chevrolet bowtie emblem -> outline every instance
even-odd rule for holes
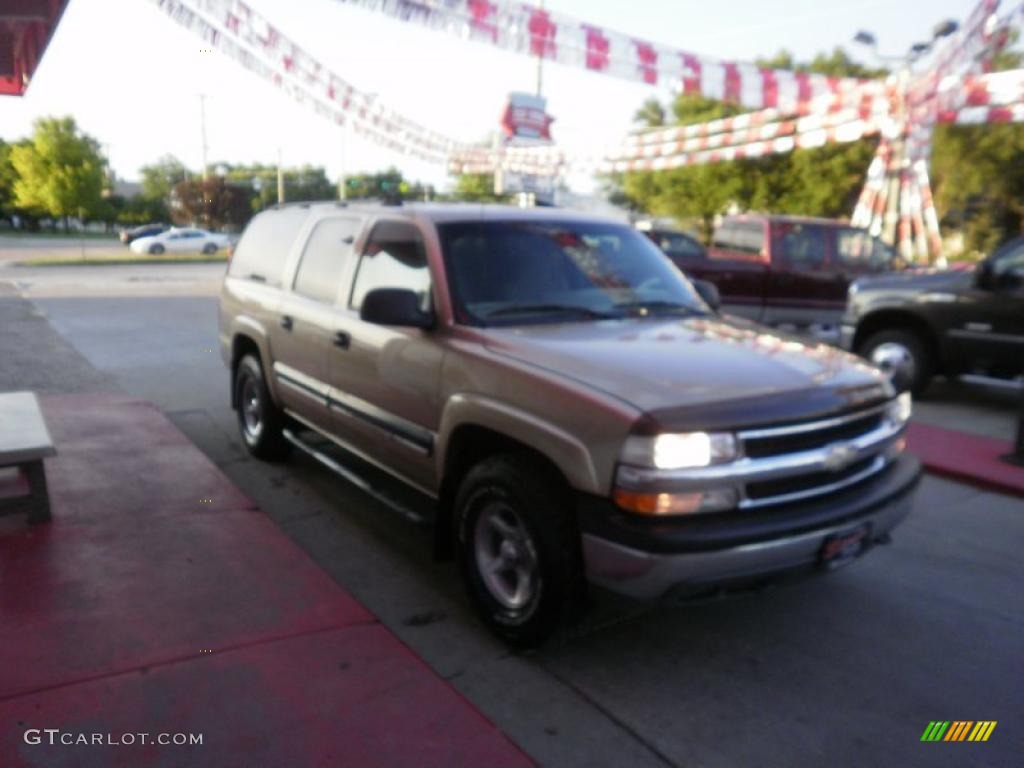
[[[824,461],[824,468],[829,471],[834,472],[838,472],[846,468],[856,460],[858,453],[857,449],[852,445],[843,443],[830,446],[826,451]]]

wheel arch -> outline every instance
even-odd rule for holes
[[[937,332],[925,319],[905,309],[893,308],[874,311],[863,318],[857,326],[852,345],[853,350],[859,354],[867,340],[876,333],[889,330],[905,330],[915,333],[922,341],[934,364],[936,373],[941,373],[944,367],[944,359],[942,355]]]
[[[439,442],[437,452],[441,481],[439,489],[435,530],[435,555],[440,559],[450,559],[452,555],[454,508],[455,498],[460,484],[468,472],[479,463],[489,457],[505,453],[524,453],[532,456],[568,494],[578,484],[574,481],[573,472],[567,473],[558,459],[522,439],[509,435],[508,431],[479,421],[466,420],[456,425],[446,434],[443,442]]]
[[[267,357],[255,334],[242,331],[234,334],[232,339],[230,360],[231,384],[231,409],[237,409],[238,405],[237,393],[235,384],[237,373],[238,364],[245,355],[252,354],[258,358],[263,368],[268,390],[276,400],[272,379],[267,374]]]

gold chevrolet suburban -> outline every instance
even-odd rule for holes
[[[512,645],[538,644],[579,607],[588,581],[636,598],[682,596],[755,585],[784,574],[836,568],[883,541],[908,512],[921,466],[903,451],[911,401],[864,361],[831,347],[790,338],[718,313],[713,287],[689,281],[645,236],[624,225],[560,210],[453,204],[310,203],[281,206],[255,216],[242,236],[229,264],[220,299],[220,340],[242,438],[253,456],[279,460],[292,448],[302,449],[382,501],[435,524],[438,553],[457,556],[472,601],[490,628]]]

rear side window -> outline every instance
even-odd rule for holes
[[[764,246],[764,237],[762,224],[755,222],[730,222],[722,225],[715,233],[713,242],[715,248],[728,251],[756,256],[760,255]]]
[[[264,212],[258,215],[249,223],[236,248],[229,271],[232,276],[256,280],[277,286],[281,285],[285,261],[299,231],[309,215],[308,208],[286,208],[282,210]]]
[[[863,229],[851,228],[845,228],[837,231],[835,246],[837,259],[840,264],[855,271],[876,271],[890,268],[894,255],[892,248]]]
[[[349,217],[328,218],[317,223],[304,249],[292,289],[297,293],[318,301],[333,304],[337,296],[343,269],[351,255],[353,242],[358,232],[360,219]]]
[[[374,227],[360,260],[353,287],[350,305],[354,309],[359,309],[367,293],[377,288],[398,288],[412,290],[420,296],[422,308],[426,309],[430,302],[430,278],[423,241],[417,228],[407,222],[383,221]]]
[[[785,265],[798,270],[812,270],[825,266],[827,259],[827,250],[826,228],[818,225],[799,223],[781,222],[775,226],[773,252]]]
[[[706,258],[705,250],[699,242],[683,234],[670,232],[650,232],[649,237],[664,253],[674,260],[694,261]]]

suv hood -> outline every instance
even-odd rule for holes
[[[486,329],[486,344],[493,352],[542,368],[627,402],[658,422],[658,427],[697,428],[729,427],[811,418],[891,396],[891,388],[884,376],[860,359],[827,345],[799,340],[738,319],[696,318],[645,318]]]
[[[975,269],[953,269],[947,270],[921,269],[883,275],[860,277],[855,283],[858,292],[866,291],[887,292],[919,292],[949,290],[969,286],[974,280]]]

